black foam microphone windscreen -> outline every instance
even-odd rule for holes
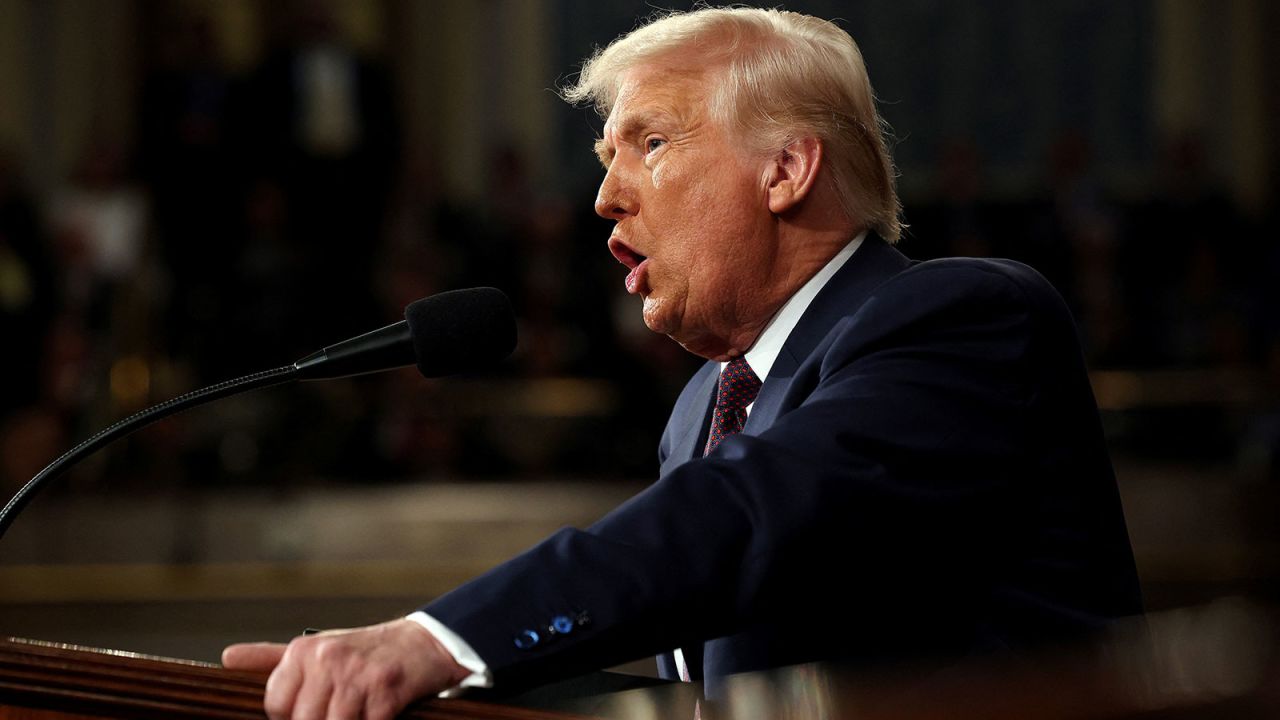
[[[509,300],[505,294],[496,288],[480,287],[445,292],[415,301],[406,307],[405,319],[409,327],[418,369],[425,377],[436,377],[480,369],[495,364],[508,356],[516,345],[516,328],[514,314]]]

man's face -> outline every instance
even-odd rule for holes
[[[712,90],[710,80],[700,74],[673,71],[670,65],[642,65],[623,73],[618,95],[596,148],[607,171],[594,205],[598,215],[617,221],[608,244],[613,255],[631,270],[625,281],[628,292],[643,297],[643,318],[651,330],[669,335],[692,352],[710,358],[723,358],[731,351],[745,351],[774,309],[767,306],[776,252],[774,221],[765,200],[765,159],[752,153],[727,129],[710,117],[708,105]]]

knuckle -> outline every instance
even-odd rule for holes
[[[370,682],[373,683],[373,687],[387,689],[397,687],[403,679],[404,675],[402,670],[398,665],[390,664],[378,664],[369,668],[368,673]]]
[[[282,662],[296,661],[301,656],[306,654],[307,642],[305,638],[295,638],[289,641],[282,656]]]
[[[346,644],[339,641],[331,639],[324,639],[316,642],[315,647],[312,653],[316,660],[323,664],[340,664],[345,661],[349,654]]]

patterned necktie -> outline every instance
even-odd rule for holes
[[[755,400],[762,383],[742,356],[730,361],[722,372],[718,383],[716,403],[704,455],[709,455],[720,443],[723,439],[741,431],[744,426],[747,416],[746,407]]]
[[[741,431],[747,418],[746,407],[754,401],[762,384],[745,359],[741,356],[731,361],[722,371],[718,382],[716,402],[704,455],[709,455],[725,438]],[[680,678],[687,683],[691,681],[687,664],[679,663]],[[701,720],[701,704],[699,700],[694,707],[694,720]]]

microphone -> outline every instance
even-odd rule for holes
[[[413,302],[405,309],[406,320],[325,348],[290,365],[227,381],[168,400],[127,417],[77,445],[47,466],[18,491],[0,511],[0,538],[23,508],[45,484],[102,447],[153,422],[186,409],[224,397],[292,381],[334,378],[376,372],[415,364],[425,377],[437,377],[485,367],[501,361],[515,348],[516,331],[513,311],[505,294],[495,288],[474,288],[445,292]]]
[[[513,311],[506,295],[495,288],[480,287],[445,292],[415,301],[405,308],[405,320],[324,348],[294,363],[298,380],[311,380],[335,378],[383,371],[416,364],[421,374],[429,379],[492,366],[509,355],[516,343],[516,329]]]

